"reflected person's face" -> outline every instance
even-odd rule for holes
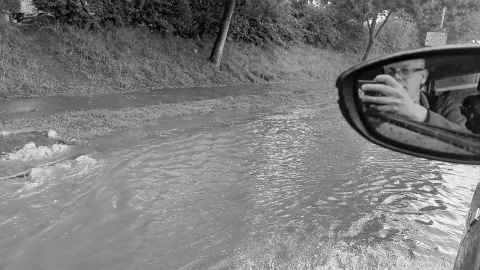
[[[422,59],[417,59],[413,60],[409,60],[395,63],[385,66],[384,69],[385,73],[390,75],[396,79],[407,91],[410,97],[417,103],[419,104],[421,87],[425,84],[428,76],[428,72],[425,68],[425,61]]]

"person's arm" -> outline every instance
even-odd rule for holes
[[[428,112],[425,122],[427,124],[465,132],[470,132],[466,127],[466,118],[461,112],[459,103],[454,94],[446,93],[438,97]]]
[[[382,82],[382,84],[366,84],[362,86],[362,91],[376,91],[382,94],[382,96],[368,96],[364,94],[359,95],[363,102],[372,103],[374,108],[379,112],[392,113],[406,117],[411,120],[424,123],[430,125],[465,132],[469,132],[465,125],[465,119],[461,113],[458,105],[453,97],[449,96],[445,96],[442,101],[437,102],[436,108],[428,109],[412,100],[401,84],[400,84],[392,77],[388,75],[380,75],[375,78],[376,81]]]
[[[411,120],[419,122],[424,122],[427,117],[427,109],[413,100],[402,85],[389,75],[382,75],[384,74],[376,76],[375,81],[380,82],[380,84],[366,84],[362,85],[359,94],[362,101],[367,104],[372,104],[371,107],[380,112],[387,113],[392,113],[406,117]],[[381,94],[373,96],[365,94],[371,91]]]
[[[426,124],[434,126],[439,127],[445,128],[453,130],[466,132],[470,132],[465,126],[464,122],[460,121],[460,125],[455,121],[453,121],[449,120],[442,115],[438,113],[433,112],[432,110],[428,110],[427,116],[425,121],[423,122]]]

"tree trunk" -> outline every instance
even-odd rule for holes
[[[368,44],[367,45],[366,49],[362,58],[362,61],[365,61],[367,59],[374,42],[372,36],[369,36]]]
[[[215,44],[210,57],[210,61],[215,64],[215,67],[219,68],[222,59],[223,51],[227,36],[230,24],[234,11],[234,9],[236,4],[236,0],[225,0],[225,7],[220,29],[216,39]]]
[[[367,59],[371,49],[373,47],[375,36],[376,21],[374,18],[372,22],[368,22],[368,27],[369,33],[367,46],[364,54],[362,58],[362,61],[364,61]]]
[[[367,47],[365,50],[365,52],[362,57],[362,61],[363,61],[367,60],[369,53],[370,55],[370,50],[371,50],[373,45],[373,41],[372,37],[369,36],[368,38],[368,42]]]

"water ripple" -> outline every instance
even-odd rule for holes
[[[202,269],[233,254],[236,246],[249,237],[264,237],[281,234],[309,237],[333,237],[361,245],[393,243],[418,256],[446,256],[452,258],[461,235],[470,197],[480,174],[477,167],[446,164],[411,157],[376,147],[359,137],[341,120],[335,106],[323,100],[317,100],[308,106],[283,109],[277,112],[260,114],[224,125],[221,118],[218,125],[210,121],[207,125],[171,131],[161,136],[152,136],[150,132],[127,133],[128,138],[113,138],[107,143],[116,147],[104,147],[98,158],[103,160],[102,166],[88,172],[57,175],[32,190],[38,191],[23,197],[16,193],[9,193],[0,204],[0,252],[6,255],[6,267],[26,268],[42,261],[55,261],[54,267],[66,269],[87,269],[105,265],[109,269]],[[24,183],[2,183],[2,191],[20,190]]]

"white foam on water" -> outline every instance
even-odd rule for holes
[[[26,181],[22,188],[17,192],[22,193],[28,192],[21,197],[29,196],[41,192],[40,188],[55,179],[63,179],[82,176],[88,173],[98,165],[97,160],[87,155],[82,155],[74,159],[60,161],[60,162],[46,166],[35,167],[30,170],[28,181]]]
[[[6,154],[0,159],[7,160],[12,160],[25,161],[47,159],[53,157],[60,154],[64,153],[70,149],[69,145],[61,144],[54,144],[51,146],[37,146],[34,142],[30,142],[26,144],[21,149],[15,152]]]
[[[83,155],[71,160],[66,160],[47,166],[43,166],[36,168],[31,168],[30,176],[32,181],[41,181],[46,179],[50,179],[61,175],[66,176],[76,176],[81,175],[87,172],[93,166],[97,164],[97,160],[87,155]]]

